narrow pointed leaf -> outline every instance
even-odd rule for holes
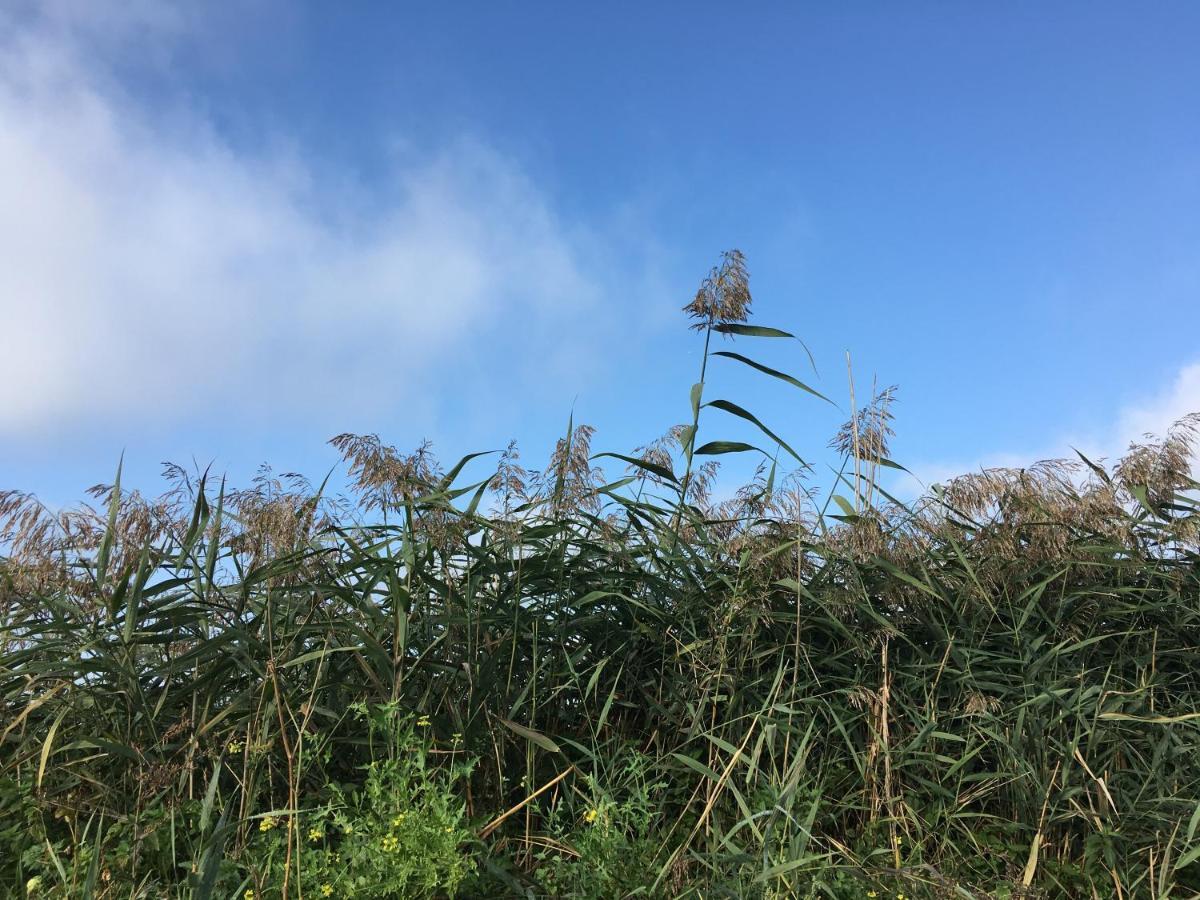
[[[715,351],[713,355],[736,360],[759,371],[790,384],[819,398],[833,405],[833,401],[811,387],[788,374],[764,365],[740,354],[728,351]]]
[[[115,537],[117,520],[120,504],[121,479],[123,464],[123,452],[118,464],[115,480],[110,498],[106,530],[101,542],[96,563],[98,588],[102,589],[105,583],[110,555]]]
[[[803,466],[805,462],[784,440],[779,437],[751,413],[738,405],[726,400],[714,400],[704,405],[717,408],[744,419],[753,424],[785,450]]]
[[[696,455],[715,455],[751,451],[756,451],[768,455],[759,448],[743,442],[727,441],[713,441],[705,444],[696,450]]]
[[[497,717],[498,721],[513,732],[540,747],[550,753],[561,753],[559,746],[547,736],[539,732],[505,718]]]
[[[656,475],[670,482],[678,484],[678,480],[672,471],[664,466],[650,461],[612,452],[606,452],[593,455],[593,459],[605,457],[617,459]]]
[[[714,325],[714,330],[720,333],[745,336],[781,338],[795,338],[794,334],[771,327],[734,323]]]

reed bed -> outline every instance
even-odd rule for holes
[[[0,493],[0,889],[13,897],[909,897],[1186,897],[1200,894],[1200,512],[1189,464],[1197,420],[1188,419],[1109,466],[1083,458],[967,475],[903,504],[885,490],[893,392],[874,392],[832,441],[842,468],[824,490],[787,439],[744,407],[713,394],[721,366],[749,367],[816,404],[825,400],[801,379],[758,361],[793,336],[749,321],[751,297],[744,258],[726,253],[686,309],[706,348],[685,424],[630,453],[593,453],[591,428],[571,423],[544,467],[524,469],[515,448],[442,466],[426,445],[406,455],[373,436],[339,435],[349,486],[344,495],[266,470],[245,490],[171,466],[165,495],[150,499],[114,483],[94,488],[92,505],[56,513],[22,492]],[[732,452],[762,459],[758,474],[734,496],[714,496],[715,462]]]

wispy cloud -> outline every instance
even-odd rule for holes
[[[1162,435],[1167,428],[1185,416],[1200,412],[1200,360],[1181,368],[1170,383],[1155,395],[1147,397],[1144,401],[1127,406],[1121,410],[1115,429],[1116,436],[1122,443],[1121,448],[1147,434]]]
[[[1076,459],[1076,449],[1093,460],[1114,462],[1128,450],[1131,444],[1140,442],[1148,436],[1161,437],[1180,419],[1200,411],[1200,361],[1182,366],[1167,384],[1137,400],[1128,403],[1118,409],[1110,425],[1096,427],[1090,431],[1061,435],[1039,446],[1002,448],[974,459],[951,459],[919,461],[908,466],[925,486],[943,482],[958,475],[989,468],[1026,466],[1039,460],[1059,458]],[[920,491],[920,484],[906,478],[898,480],[897,488],[904,494],[910,496]]]
[[[511,321],[525,332],[571,332],[570,323],[596,315],[601,287],[590,261],[594,237],[556,212],[550,199],[516,162],[480,141],[459,139],[420,159],[398,153],[388,177],[365,184],[352,173],[322,170],[281,135],[252,151],[231,144],[201,108],[177,97],[151,107],[132,96],[104,63],[103,45],[151,35],[166,47],[193,25],[176,7],[133,3],[118,16],[90,14],[88,4],[55,2],[0,22],[0,143],[0,313],[4,344],[0,359],[0,434],[17,434],[82,419],[112,419],[148,409],[161,418],[214,407],[236,411],[287,407],[288,398],[352,403],[364,385],[387,382],[393,403],[420,389],[419,378],[455,365],[453,356],[474,337],[473,350],[501,358],[503,341],[479,341]]]

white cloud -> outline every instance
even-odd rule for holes
[[[1141,442],[1147,435],[1161,437],[1173,425],[1185,416],[1200,412],[1200,361],[1182,366],[1169,383],[1160,389],[1122,407],[1116,413],[1110,426],[1097,428],[1089,433],[1064,434],[1040,447],[1032,447],[1023,451],[1012,449],[1001,450],[973,460],[931,461],[908,466],[925,486],[943,482],[958,475],[989,468],[1026,466],[1040,460],[1059,458],[1076,459],[1076,449],[1092,460],[1114,462],[1126,452],[1131,444]],[[897,490],[904,496],[914,496],[921,487],[909,477],[897,480]]]
[[[591,240],[556,214],[548,199],[514,162],[481,143],[463,139],[420,161],[398,155],[389,178],[366,186],[351,173],[322,171],[295,148],[248,151],[230,144],[202,111],[179,100],[152,107],[131,97],[103,62],[102,47],[153,35],[166,48],[189,23],[175,8],[146,3],[125,6],[122,16],[92,14],[97,6],[56,0],[41,10],[0,22],[0,141],[0,435],[149,411],[159,420],[218,405],[248,410],[267,397],[272,407],[300,393],[304,404],[352,397],[364,378],[389,384],[393,402],[424,372],[446,363],[471,335],[492,334],[504,321],[519,321],[526,333],[592,315],[600,290],[588,264]],[[278,149],[286,135],[263,142]]]
[[[1115,432],[1122,443],[1118,449],[1123,449],[1129,442],[1137,440],[1146,434],[1161,435],[1173,424],[1185,416],[1200,412],[1200,362],[1195,362],[1180,369],[1173,380],[1164,390],[1140,403],[1126,407],[1121,410]]]

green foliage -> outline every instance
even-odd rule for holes
[[[546,816],[546,830],[550,838],[547,848],[536,853],[535,881],[546,896],[602,900],[638,892],[654,881],[657,874],[655,859],[659,847],[655,840],[654,830],[665,785],[646,782],[651,761],[641,754],[634,752],[616,759],[615,784],[607,791],[594,776],[584,775],[570,796],[551,807]]]
[[[427,741],[420,735],[429,727],[427,719],[402,720],[393,704],[372,711],[371,732],[383,731],[387,755],[368,764],[363,786],[348,790],[336,785],[330,787],[331,798],[312,812],[280,816],[268,815],[258,820],[258,836],[247,845],[246,856],[259,898],[280,897],[289,867],[294,892],[311,897],[415,898],[453,893],[475,866],[465,847],[475,838],[465,826],[463,801],[456,788],[469,776],[471,765],[463,761],[439,768],[429,765]]]
[[[571,425],[542,471],[522,470],[513,447],[493,461],[473,455],[444,471],[425,447],[405,456],[373,436],[339,436],[351,481],[349,497],[266,471],[245,491],[171,469],[171,492],[153,501],[115,485],[98,490],[98,508],[53,513],[23,493],[0,493],[0,895],[59,897],[229,897],[412,896],[950,897],[1187,896],[1200,890],[1200,504],[1189,467],[1195,419],[1106,468],[1088,460],[966,475],[906,506],[891,501],[877,477],[887,459],[890,390],[853,409],[833,445],[844,458],[834,485],[818,485],[777,467],[799,443],[732,401],[705,399],[721,364],[764,375],[772,388],[813,396],[793,375],[800,346],[784,331],[745,324],[750,302],[744,259],[729,254],[688,308],[706,343],[700,376],[682,407],[690,423],[630,454],[592,454],[590,428]],[[712,497],[716,455],[753,452],[767,440],[771,453],[752,482],[733,498]],[[708,351],[714,334],[794,354],[769,366],[742,354]],[[596,466],[601,458],[630,466],[616,481]],[[740,432],[708,434],[715,416]]]
[[[39,871],[40,853],[36,840],[38,816],[28,785],[6,776],[0,778],[0,885],[10,886],[23,884]]]

